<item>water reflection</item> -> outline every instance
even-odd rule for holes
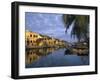
[[[53,53],[51,52],[53,52],[59,48],[42,48],[40,49],[26,49],[26,57],[25,61],[26,59],[26,64],[30,64],[42,57],[48,55]]]
[[[73,54],[80,56],[88,56],[89,54],[89,49],[78,49],[72,48],[74,49],[69,49],[71,50],[67,49],[65,51],[65,55],[75,55]]]
[[[80,55],[76,53],[76,54],[69,51],[65,48],[43,48],[39,49],[26,49],[25,60],[26,64],[26,68],[42,67],[47,67],[62,66],[69,66],[84,65],[89,65],[89,55],[88,54]]]

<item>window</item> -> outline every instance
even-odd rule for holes
[[[27,45],[29,45],[29,43],[31,42],[27,41]]]
[[[34,45],[32,42],[32,47]]]
[[[32,52],[29,53],[32,54]]]
[[[30,34],[30,37],[32,37],[32,34]]]
[[[32,36],[35,37],[35,35]]]
[[[29,55],[30,52],[28,50],[27,54]]]
[[[53,42],[56,43],[56,41]]]

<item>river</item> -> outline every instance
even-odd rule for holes
[[[66,66],[76,66],[85,65],[89,65],[89,55],[83,55],[73,54],[69,54],[64,51],[68,50],[65,48],[44,48],[40,49],[30,49],[26,50],[25,59],[25,67],[28,68],[32,68],[47,67],[51,67]]]

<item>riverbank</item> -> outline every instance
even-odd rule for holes
[[[54,45],[56,46],[26,46],[26,49],[37,49],[50,48],[67,48],[67,46],[58,46]]]

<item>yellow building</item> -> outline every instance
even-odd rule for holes
[[[37,46],[36,40],[43,37],[40,36],[40,35],[34,32],[28,31],[26,31],[25,34],[25,42],[26,46],[31,46],[29,47],[33,46]]]
[[[65,42],[61,40],[57,39],[47,36],[39,34],[34,32],[28,31],[26,31],[25,34],[25,43],[26,47],[31,48],[35,48],[40,47],[38,48],[43,47],[54,47],[52,46],[56,47],[57,45],[57,47],[62,46],[64,46]]]

